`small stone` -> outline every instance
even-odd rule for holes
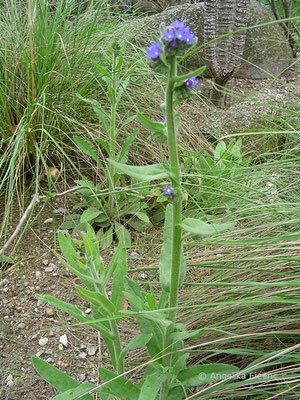
[[[45,220],[44,223],[44,224],[48,224],[53,222],[53,218],[49,218]]]
[[[43,353],[44,355],[44,351],[40,350],[42,351],[38,351],[36,354],[36,357],[40,357]]]
[[[51,262],[50,264],[49,262],[49,267],[50,267],[54,270],[58,269],[57,268],[57,265]]]
[[[50,273],[53,272],[53,268],[51,267],[46,267],[45,270],[46,273]]]
[[[53,316],[54,314],[54,310],[52,308],[48,307],[46,309],[46,315],[49,316]]]
[[[79,382],[83,383],[82,382],[86,379],[86,374],[83,373],[79,375],[78,378]]]
[[[140,272],[139,276],[138,274],[139,278],[143,279],[147,279],[147,274],[142,272],[141,274]]]
[[[49,262],[46,258],[46,260],[43,260],[43,265],[46,266],[50,263]]]
[[[48,342],[48,338],[44,337],[43,337],[39,339],[39,345],[41,346],[45,346]]]
[[[54,337],[55,335],[56,334],[52,331],[49,331],[49,335],[50,337]]]
[[[55,209],[54,212],[56,214],[63,214],[67,212],[67,210],[65,208],[61,207],[62,208]]]
[[[5,278],[5,279],[0,280],[0,286],[3,286],[9,283],[8,279]]]
[[[84,311],[86,315],[87,314],[90,314],[92,310],[89,308]]]
[[[35,272],[36,280],[40,280],[41,276],[42,275],[40,271],[37,271]]]
[[[65,347],[61,344],[59,344],[58,347],[61,352],[64,348]]]
[[[87,353],[90,357],[91,356],[95,355],[98,349],[97,346],[88,346],[87,349]]]
[[[51,363],[53,361],[51,357],[47,358],[46,361],[47,363]]]
[[[39,299],[37,303],[38,308],[39,307],[45,303],[43,301]]]
[[[135,252],[137,251],[132,251],[130,255],[132,259],[133,258],[137,258],[140,257],[139,253]]]
[[[18,324],[18,328],[23,329],[26,327],[26,324],[22,322]]]
[[[68,339],[65,333],[64,335],[60,336],[59,342],[64,346],[67,347],[68,345]]]

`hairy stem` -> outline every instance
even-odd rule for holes
[[[176,197],[173,205],[172,238],[172,251],[171,260],[172,264],[169,303],[170,310],[169,311],[168,318],[173,322],[175,322],[176,316],[176,308],[178,300],[178,296],[180,269],[180,265],[182,233],[181,226],[180,227],[182,216],[182,199],[180,179],[180,169],[177,143],[176,136],[176,130],[174,118],[174,106],[173,102],[174,78],[176,76],[177,68],[176,56],[173,56],[170,61],[170,65],[168,81],[166,92],[166,110],[168,137],[168,144],[172,187],[176,193]],[[172,344],[171,334],[173,329],[172,325],[166,332],[164,345],[165,353],[172,351]],[[160,400],[167,400],[170,386],[169,379],[162,386],[160,394]],[[172,356],[164,357],[164,366],[172,366]]]

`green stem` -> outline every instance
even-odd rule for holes
[[[179,281],[180,271],[180,267],[182,232],[181,226],[182,214],[182,199],[180,179],[180,168],[177,143],[175,122],[174,119],[174,106],[173,102],[174,78],[176,77],[177,67],[176,57],[174,55],[170,60],[170,65],[168,81],[166,92],[166,110],[168,137],[168,144],[170,164],[171,174],[171,181],[172,187],[176,193],[176,197],[173,204],[172,249],[171,263],[172,261],[171,278],[169,304],[170,310],[168,316],[169,320],[175,323],[176,315],[176,308],[178,300]],[[172,351],[172,344],[171,334],[173,329],[172,325],[166,332],[164,345],[165,353]],[[160,400],[167,400],[170,386],[169,379],[162,386],[160,396]],[[172,356],[164,358],[164,366],[172,366]]]
[[[114,161],[116,157],[115,151],[116,145],[116,63],[117,61],[115,52],[113,56],[112,73],[111,83],[112,81],[112,86],[113,97],[110,98],[111,104],[111,115],[110,122],[109,139],[109,143],[110,153],[109,155]],[[109,174],[108,178],[109,182],[109,188],[112,193],[114,191],[115,185],[114,179],[115,173],[114,167],[110,164],[108,164]],[[114,206],[114,202],[115,196],[110,196],[110,210],[112,213]]]

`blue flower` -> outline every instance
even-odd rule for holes
[[[168,186],[167,187],[162,189],[164,193],[164,195],[168,196],[172,196],[174,193],[174,189],[172,187]]]
[[[196,77],[193,77],[185,81],[185,86],[188,87],[196,86],[199,82]]]
[[[165,124],[166,122],[166,117],[164,117],[163,120],[159,121],[157,120],[152,122],[156,123]]]
[[[170,28],[167,28],[167,29],[164,33],[163,39],[167,41],[168,42],[172,42],[175,38],[175,28],[174,30],[171,26]]]
[[[187,28],[187,32],[186,33],[184,41],[185,39],[185,41],[188,45],[192,45],[195,38],[195,35],[191,33],[190,34],[189,28]]]
[[[147,58],[155,59],[159,58],[160,54],[161,54],[160,43],[158,42],[152,42],[151,46],[147,48],[147,55],[144,57]]]

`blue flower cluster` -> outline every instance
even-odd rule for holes
[[[195,38],[195,35],[190,32],[190,28],[185,26],[183,22],[176,20],[172,25],[166,28],[166,30],[163,35],[163,39],[168,42],[170,43],[170,47],[172,48],[176,48],[177,46],[177,41],[181,41],[184,42],[189,45],[192,45]]]
[[[147,48],[147,53],[146,58],[150,58],[152,60],[157,60],[163,52],[163,48],[166,50],[175,50],[175,49],[193,45],[195,39],[195,35],[190,32],[190,28],[185,26],[183,22],[176,20],[173,24],[167,27],[162,36],[163,46],[159,41],[155,42],[152,42],[150,47]]]

